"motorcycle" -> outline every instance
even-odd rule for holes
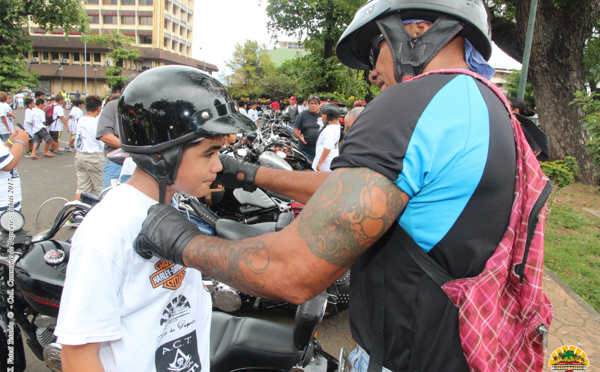
[[[228,219],[222,219],[197,199],[177,192],[173,205],[177,208],[192,222],[196,224],[202,233],[215,236],[229,240],[237,240],[259,236],[264,234],[281,230],[292,222],[294,218],[294,212],[288,211],[279,214],[276,221],[247,224]],[[229,313],[237,311],[244,307],[250,307],[257,310],[281,307],[295,309],[293,305],[285,302],[263,299],[240,291],[226,284],[205,276],[203,280],[204,287],[209,291],[213,300],[213,307]],[[349,307],[350,270],[335,281],[327,290],[328,295],[326,310],[326,315],[335,315]],[[252,198],[256,192],[252,193],[245,192]],[[240,188],[235,190],[242,192]]]
[[[26,221],[20,212],[8,211],[0,215],[0,371],[23,372],[26,366],[24,341],[38,359],[43,360],[52,371],[62,372],[61,359],[61,345],[57,343],[54,334],[70,251],[70,242],[52,240],[68,220],[76,216],[84,217],[99,199],[91,194],[81,193],[82,200],[69,202],[62,206],[49,229],[35,236],[23,229]],[[211,370],[218,372],[225,371],[277,371],[300,370],[330,372],[337,370],[338,362],[334,357],[326,353],[313,336],[315,328],[321,320],[328,295],[324,293],[298,307],[294,329],[267,321],[235,317],[224,313],[214,312],[211,329]]]

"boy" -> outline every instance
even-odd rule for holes
[[[66,122],[63,106],[65,99],[62,94],[58,93],[54,98],[55,104],[53,108],[53,122],[48,128],[50,135],[54,141],[51,147],[51,152],[58,155],[62,155],[63,153],[59,148],[60,134],[66,125],[68,132],[67,120]]]
[[[13,132],[13,121],[16,116],[12,113],[12,109],[10,105],[12,102],[12,95],[8,94],[4,92],[0,92],[0,139],[3,141],[7,141]]]
[[[210,295],[201,288],[201,272],[162,260],[144,260],[135,253],[133,244],[149,208],[159,201],[169,203],[176,191],[199,197],[206,195],[217,174],[222,168],[218,155],[225,134],[243,132],[256,129],[250,120],[238,112],[229,94],[219,81],[193,68],[182,66],[162,66],[144,72],[130,83],[119,102],[118,120],[122,148],[131,154],[138,166],[129,180],[111,190],[86,216],[73,237],[70,260],[55,334],[62,345],[62,371],[208,371],[210,367],[209,352],[209,334],[212,308]]]
[[[80,99],[75,99],[68,119],[67,117],[69,130],[71,135],[69,142],[67,146],[65,146],[64,150],[69,151],[74,151],[74,145],[75,137],[77,133],[77,123],[79,119],[83,116],[83,112],[80,107],[83,107],[84,101]]]
[[[45,117],[45,113],[43,110],[45,103],[44,99],[38,98],[35,102],[36,107],[32,111],[31,115],[33,138],[33,146],[31,155],[31,159],[35,160],[40,158],[36,152],[38,148],[43,139],[45,142],[44,152],[43,153],[44,157],[51,157],[54,155],[48,151],[50,145],[54,142],[48,132],[44,123],[46,118]]]
[[[258,110],[257,112],[258,102],[256,101],[252,101],[251,103],[251,107],[248,111],[248,117],[255,123],[257,122],[258,118]]]
[[[76,126],[76,136],[75,140],[77,153],[75,157],[75,165],[77,176],[77,188],[75,196],[75,200],[79,200],[82,191],[94,192],[97,196],[101,193],[103,186],[102,178],[104,159],[103,149],[105,144],[96,138],[98,115],[100,114],[102,102],[98,96],[91,95],[87,97],[85,102],[87,114],[80,118]]]
[[[341,127],[338,122],[338,118],[340,114],[340,110],[338,106],[332,103],[326,103],[320,111],[323,122],[326,124],[319,135],[316,145],[316,153],[312,167],[316,171],[330,171],[330,164],[333,159],[338,156],[339,152],[338,146],[340,138]]]
[[[32,112],[35,107],[35,103],[33,99],[28,97],[24,99],[25,111],[24,117],[23,126],[29,135],[29,139],[26,143],[26,157],[31,157],[31,150],[33,142],[33,129]]]

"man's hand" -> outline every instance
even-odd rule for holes
[[[245,191],[252,192],[256,190],[255,180],[256,174],[260,166],[258,165],[246,162],[227,155],[220,154],[219,158],[223,166],[222,171],[217,174],[216,182],[225,187],[232,188],[243,188]],[[239,177],[240,174],[244,176],[241,180]]]
[[[187,220],[183,214],[170,205],[157,204],[150,207],[147,217],[138,236],[134,242],[134,247],[137,253],[142,257],[149,260],[153,255],[180,265],[184,265],[182,257],[183,252],[189,242],[196,236],[201,234],[197,226],[191,222]]]

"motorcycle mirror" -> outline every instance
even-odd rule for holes
[[[25,219],[23,215],[18,211],[14,210],[12,211],[8,210],[0,215],[0,228],[8,232],[12,229],[13,232],[19,231],[24,227],[25,223]]]

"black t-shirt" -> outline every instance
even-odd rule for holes
[[[320,113],[312,114],[309,110],[305,110],[298,115],[295,122],[294,127],[299,129],[304,136],[304,138],[307,144],[306,145],[300,142],[300,149],[314,155],[316,151],[316,144],[321,128],[322,118]]]
[[[455,278],[475,276],[480,273],[499,243],[508,225],[512,205],[515,177],[515,144],[508,112],[496,95],[485,85],[467,75],[434,74],[388,88],[367,106],[350,129],[339,155],[332,163],[332,169],[343,167],[367,167],[387,177],[411,198],[405,209],[389,232],[358,259],[351,272],[350,320],[353,337],[368,353],[372,347],[371,337],[373,313],[370,272],[375,254],[383,255],[385,283],[384,366],[394,371],[463,371],[467,369],[459,339],[457,311],[445,294],[413,260],[392,235],[394,230],[402,228],[430,255]]]

